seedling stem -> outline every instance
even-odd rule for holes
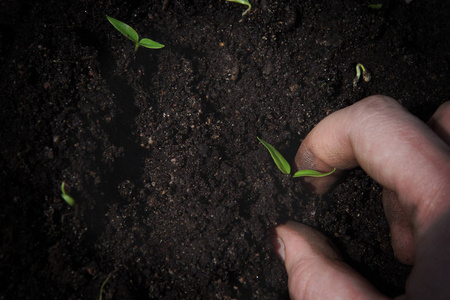
[[[110,278],[111,276],[111,272],[106,279],[104,281],[101,286],[100,291],[99,300],[102,300],[103,293],[104,287]]]

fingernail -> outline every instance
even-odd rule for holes
[[[279,237],[275,236],[272,241],[273,247],[275,252],[282,261],[284,264],[285,260],[285,247],[283,242]]]

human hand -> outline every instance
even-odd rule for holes
[[[327,172],[335,167],[339,170],[346,170],[359,166],[384,187],[383,204],[391,232],[393,249],[396,256],[403,263],[414,264],[406,285],[406,293],[400,299],[450,299],[450,203],[450,102],[443,104],[435,113],[427,125],[409,113],[394,100],[383,96],[372,96],[328,116],[317,125],[304,140],[297,153],[295,160],[297,169],[314,169]],[[294,222],[289,222],[276,228],[275,249],[285,264],[289,279],[288,285],[292,299],[387,299],[346,264],[326,237],[309,226]],[[303,179],[319,194],[329,190],[339,177],[339,171],[327,177]]]

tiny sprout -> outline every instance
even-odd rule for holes
[[[103,293],[104,287],[110,278],[111,276],[111,274],[109,274],[105,280],[103,282],[101,286],[100,291],[99,300],[102,300],[103,296]]]
[[[369,3],[368,8],[375,9],[381,9],[383,5],[384,4],[370,4]]]
[[[136,31],[131,27],[125,23],[123,22],[108,16],[105,16],[108,20],[118,31],[131,40],[135,43],[135,53],[136,53],[139,47],[140,46],[141,46],[152,49],[159,49],[164,47],[165,46],[148,38],[144,38],[140,40],[139,41],[139,37]]]
[[[356,75],[354,79],[353,80],[353,87],[356,87],[361,75],[361,70],[362,68],[362,72],[363,78],[365,82],[369,82],[371,79],[371,75],[370,71],[365,68],[362,64],[358,63],[356,66]]]
[[[240,4],[249,6],[248,7],[247,10],[246,10],[242,13],[242,17],[243,16],[248,13],[251,9],[252,6],[251,5],[249,1],[245,0],[227,0],[225,1],[238,3]]]
[[[62,194],[61,196],[70,206],[74,206],[75,204],[75,200],[69,195],[65,192],[65,182],[62,182],[61,187]]]
[[[289,164],[286,160],[273,146],[258,137],[257,138],[266,148],[269,152],[280,171],[284,174],[289,175],[291,171],[291,168]],[[333,173],[336,169],[334,168],[331,172],[325,173],[320,172],[313,170],[300,170],[294,173],[292,177],[294,178],[301,177],[309,176],[310,177],[322,177],[327,176]]]

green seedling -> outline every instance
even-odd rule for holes
[[[61,192],[62,192],[61,196],[70,206],[74,206],[75,205],[75,201],[71,196],[66,193],[65,188],[65,182],[62,182],[61,187]]]
[[[358,63],[356,66],[356,75],[354,79],[353,80],[353,87],[356,87],[359,80],[361,76],[361,69],[362,71],[363,78],[365,82],[369,82],[371,79],[371,74],[369,70],[365,68],[362,64]]]
[[[105,16],[108,20],[118,31],[131,40],[135,43],[135,54],[138,49],[140,45],[141,46],[152,49],[159,49],[164,47],[165,46],[148,38],[144,38],[140,40],[139,41],[139,36],[135,30],[124,22],[118,20],[108,16]]]
[[[252,6],[251,5],[249,1],[245,0],[227,0],[225,1],[232,2],[233,2],[248,6],[247,10],[246,10],[242,13],[242,17],[243,16],[248,13],[251,9]]]
[[[109,274],[107,278],[104,281],[101,286],[100,291],[99,300],[102,300],[103,296],[103,293],[104,287],[110,278],[111,276],[111,274]]]
[[[274,161],[277,166],[282,173],[288,175],[291,173],[291,168],[289,164],[283,156],[271,145],[258,137],[257,138],[266,148],[268,150]],[[309,176],[310,177],[322,177],[327,176],[333,173],[336,169],[334,168],[331,172],[325,173],[320,172],[313,170],[300,170],[294,173],[292,177],[294,178],[301,177]]]
[[[368,8],[375,9],[381,9],[383,5],[384,4],[370,4],[369,3]]]

